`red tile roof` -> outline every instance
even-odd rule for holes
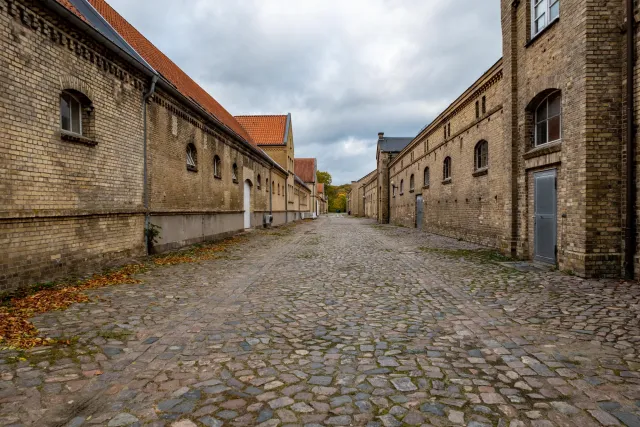
[[[306,183],[315,182],[316,180],[315,176],[316,160],[315,158],[294,158],[295,166],[295,174],[299,177]]]
[[[83,21],[88,22],[86,19],[76,8],[69,0],[57,0],[58,4],[59,3],[67,9],[83,20]]]
[[[183,95],[193,100],[209,113],[248,142],[253,142],[250,136],[228,111],[224,109],[221,105],[163,53],[111,7],[105,0],[88,0],[91,4],[145,61],[150,65],[175,87]],[[68,0],[56,0],[61,4],[78,16],[85,19]]]
[[[251,136],[254,142],[259,145],[283,145],[286,133],[287,115],[250,115],[248,116],[235,116],[236,119],[241,125]]]
[[[318,183],[317,186],[317,193],[319,194],[323,194],[324,192],[324,183]]]

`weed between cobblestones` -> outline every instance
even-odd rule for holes
[[[513,259],[503,255],[496,251],[490,250],[479,250],[457,249],[456,250],[436,248],[420,247],[419,249],[423,252],[443,255],[455,258],[465,258],[480,262],[506,262],[513,261]]]

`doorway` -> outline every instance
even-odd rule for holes
[[[555,168],[551,170],[534,173],[534,260],[541,262],[552,264],[556,264],[557,226],[557,195],[556,182],[557,172]]]
[[[424,210],[423,196],[419,194],[416,198],[416,222],[415,227],[418,229],[422,229]]]
[[[251,228],[251,184],[247,179],[244,183],[244,201],[243,205],[244,211],[244,228],[247,229]]]

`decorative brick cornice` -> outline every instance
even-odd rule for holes
[[[5,6],[0,6],[0,11],[5,13],[16,21],[20,23],[25,27],[56,44],[66,47],[78,57],[94,65],[99,69],[112,75],[123,82],[131,85],[140,92],[144,91],[145,86],[144,82],[100,53],[95,49],[82,42],[76,37],[72,36],[58,28],[53,24],[46,20],[30,9],[14,0],[4,0]]]

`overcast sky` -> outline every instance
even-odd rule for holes
[[[106,0],[121,14],[202,86],[232,114],[292,114],[296,157],[317,157],[319,169],[331,172],[335,185],[359,179],[375,168],[375,148],[378,131],[384,131],[387,136],[413,137],[501,56],[500,4],[497,0],[136,0]]]

